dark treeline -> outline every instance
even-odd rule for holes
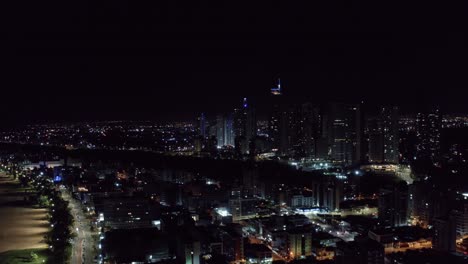
[[[90,164],[105,163],[117,163],[124,167],[135,167],[159,169],[173,169],[184,170],[215,179],[227,182],[234,182],[241,179],[244,172],[251,170],[256,170],[260,179],[272,183],[305,184],[307,185],[323,176],[320,172],[305,172],[294,168],[286,164],[273,161],[232,160],[194,157],[186,156],[173,156],[150,152],[141,151],[111,150],[95,150],[85,149],[69,150],[59,147],[15,144],[9,143],[0,143],[0,150],[7,152],[21,153],[32,155],[34,158],[33,162],[37,162],[52,159],[53,157],[62,159],[71,158],[81,160],[85,166]]]

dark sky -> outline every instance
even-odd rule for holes
[[[207,1],[185,5],[170,1],[84,1],[4,1],[0,4],[2,76],[1,80],[2,102],[0,108],[8,121],[112,119],[157,119],[188,118],[200,111],[230,110],[243,96],[255,97],[260,104],[277,77],[282,77],[284,90],[290,96],[319,102],[333,99],[344,100],[364,100],[375,103],[403,103],[411,110],[423,103],[439,103],[449,111],[466,111],[464,91],[467,87],[467,1],[404,1],[321,1],[271,1],[267,4],[252,2],[242,6],[236,1]]]

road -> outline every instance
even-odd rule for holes
[[[399,252],[405,252],[409,250],[413,250],[430,249],[432,248],[432,242],[430,241],[422,243],[414,243],[411,245],[407,247],[402,247],[398,248],[392,247],[386,247],[385,250],[385,255]]]
[[[254,244],[263,244],[269,248],[271,250],[272,254],[273,261],[278,261],[278,260],[287,262],[287,259],[282,256],[281,254],[276,251],[267,243],[261,239],[252,234],[250,234],[246,232],[244,232],[244,235],[248,237],[249,241],[249,243]]]
[[[349,228],[342,226],[344,227],[335,227],[328,223],[327,224],[325,219],[317,215],[309,215],[311,214],[307,215],[313,225],[320,227],[321,231],[328,233],[334,236],[342,239],[347,242],[354,241],[355,233],[351,233],[349,229]]]
[[[284,257],[279,253],[273,249],[270,245],[266,244],[265,244],[272,252],[273,253],[272,256],[272,260],[275,261],[281,261],[288,262],[286,258]]]
[[[83,211],[81,204],[76,199],[72,198],[68,190],[62,189],[62,195],[63,199],[69,202],[69,206],[72,214],[74,218],[74,224],[73,228],[75,233],[77,234],[72,244],[72,252],[71,263],[74,264],[93,263],[94,257],[93,251],[94,252],[95,243],[92,237],[93,233],[91,230],[91,225],[90,220],[86,219],[85,213]]]

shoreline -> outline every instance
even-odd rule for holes
[[[14,180],[3,172],[0,172],[0,216],[1,214],[0,223],[1,228],[0,231],[0,253],[17,250],[34,249],[46,249],[47,245],[44,240],[44,236],[49,230],[49,223],[47,219],[47,209],[33,208],[25,198],[25,189],[21,187],[18,181]]]

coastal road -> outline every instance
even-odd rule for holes
[[[95,242],[93,241],[90,220],[86,219],[85,214],[81,205],[78,201],[71,196],[69,190],[62,189],[62,195],[63,199],[69,202],[70,211],[74,219],[74,224],[73,228],[76,235],[72,244],[72,252],[71,263],[74,264],[93,263],[94,255],[93,253],[95,245]]]

